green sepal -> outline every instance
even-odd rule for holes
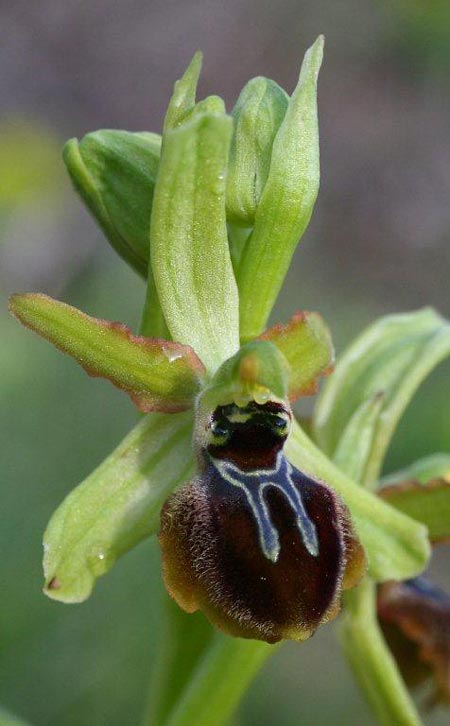
[[[285,324],[277,324],[264,332],[258,339],[272,342],[283,355],[290,367],[289,389],[288,394],[291,401],[303,395],[311,395],[317,391],[319,376],[326,375],[331,372],[334,361],[334,350],[329,330],[322,318],[317,313],[303,312],[298,312]]]
[[[286,113],[273,143],[269,174],[256,212],[253,231],[245,245],[237,274],[240,296],[240,315],[241,337],[244,341],[257,336],[262,332],[285,277],[294,251],[310,219],[319,188],[320,172],[316,90],[318,75],[323,55],[323,36],[320,36],[305,55],[298,84],[290,100]]]
[[[450,456],[447,456],[440,474],[435,463],[430,466],[433,471],[433,478],[423,481],[426,464],[419,462],[411,467],[412,476],[392,484],[385,485],[380,489],[379,494],[388,503],[411,517],[427,526],[429,537],[432,542],[448,541],[450,537]],[[422,481],[413,474],[419,470]]]
[[[244,408],[251,400],[261,405],[272,399],[283,400],[287,398],[290,373],[289,365],[284,357],[273,343],[268,341],[251,341],[245,345],[231,358],[226,361],[217,371],[208,386],[200,394],[200,404],[203,410],[211,411],[221,405],[233,403]]]
[[[161,137],[156,134],[143,132],[137,133],[112,130],[100,130],[86,135],[80,142],[76,139],[68,140],[63,151],[64,161],[76,190],[102,229],[111,245],[127,263],[141,275],[147,277],[149,254],[149,233],[152,202],[160,155]]]
[[[230,118],[222,114],[202,114],[192,121],[164,134],[163,147],[154,197],[151,228],[151,263],[158,293],[165,319],[173,339],[193,347],[210,373],[216,370],[225,360],[236,352],[239,346],[238,319],[238,294],[229,251],[225,215],[225,195],[226,173],[232,122]]]
[[[327,382],[315,407],[314,418],[315,437],[322,449],[333,458],[338,454],[338,447],[346,446],[351,449],[353,439],[355,447],[358,441],[363,418],[366,429],[364,436],[371,439],[369,455],[363,466],[363,484],[373,486],[377,483],[385,454],[399,419],[420,384],[437,364],[450,354],[450,324],[431,309],[424,309],[417,312],[387,316],[377,321],[360,335],[340,358],[333,375]]]
[[[234,128],[230,151],[227,188],[227,215],[229,220],[247,228],[253,225],[257,208],[269,173],[273,142],[287,109],[289,97],[277,83],[264,77],[258,77],[249,81],[242,90],[233,110]]]
[[[73,307],[44,295],[33,294],[13,295],[10,299],[10,310],[20,322],[54,344],[57,348],[73,357],[91,376],[107,378],[114,385],[127,393],[142,412],[156,411],[175,412],[191,408],[196,395],[200,389],[204,373],[203,365],[191,348],[174,342],[132,335],[131,331],[123,324],[109,322],[89,316]]]
[[[286,444],[286,456],[299,469],[327,483],[339,493],[350,510],[357,533],[367,554],[369,571],[375,581],[380,582],[391,579],[406,579],[420,573],[426,565],[430,555],[430,548],[426,527],[401,513],[358,485],[335,465],[306,435],[298,424],[294,424],[291,435]]]
[[[157,533],[161,506],[174,488],[191,477],[194,469],[191,441],[192,437],[193,417],[191,411],[180,414],[153,414],[143,419],[100,466],[69,494],[52,516],[44,535],[44,559],[45,593],[53,599],[70,603],[81,602],[88,598],[97,578],[109,571],[117,559],[144,538]]]

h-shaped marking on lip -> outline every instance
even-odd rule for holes
[[[306,512],[301,496],[292,480],[292,467],[281,450],[277,456],[275,467],[271,469],[261,469],[249,471],[244,471],[228,461],[216,459],[210,455],[211,461],[221,476],[229,483],[243,490],[254,515],[258,528],[260,544],[265,557],[275,563],[278,559],[280,551],[279,535],[271,520],[264,494],[266,488],[274,487],[283,493],[296,515],[296,522],[306,549],[312,556],[317,557],[319,553],[319,545],[315,526]]]

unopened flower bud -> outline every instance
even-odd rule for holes
[[[231,145],[227,187],[227,215],[230,221],[245,227],[253,226],[256,210],[269,172],[273,143],[288,106],[289,97],[277,83],[263,77],[258,77],[249,81],[241,92],[233,110],[234,132]]]
[[[152,203],[159,161],[161,141],[160,135],[145,132],[135,133],[111,130],[100,130],[86,135],[80,142],[76,139],[69,140],[64,149],[64,159],[75,188],[101,227],[113,248],[142,276],[146,278],[149,258],[149,234]]]

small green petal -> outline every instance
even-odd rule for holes
[[[238,295],[229,252],[225,215],[225,196],[226,172],[232,123],[230,118],[224,115],[204,114],[164,135],[162,152],[154,199],[151,230],[151,258],[154,277],[164,315],[173,339],[192,346],[210,372],[216,370],[222,362],[235,353],[239,346],[238,321]]]
[[[289,398],[293,401],[302,395],[311,395],[317,391],[317,380],[319,376],[327,374],[331,372],[334,360],[334,351],[329,330],[322,318],[317,313],[299,312],[294,315],[286,325],[279,324],[270,328],[261,335],[258,339],[272,342],[284,356],[290,367]]]
[[[256,211],[269,173],[273,142],[287,109],[289,98],[283,89],[272,80],[261,77],[250,80],[244,87],[233,110],[234,132],[231,144],[227,189],[227,213],[229,220],[245,227],[253,225]]]
[[[361,422],[360,418],[365,416],[365,425],[371,429],[364,434],[371,439],[369,456],[363,467],[365,484],[371,486],[377,483],[385,454],[400,417],[420,384],[435,367],[450,354],[450,324],[431,309],[424,309],[417,312],[388,316],[381,318],[360,335],[339,360],[334,373],[327,382],[316,405],[314,417],[314,427],[316,438],[321,448],[334,458],[343,433],[347,439],[354,438],[355,446],[359,440]],[[370,400],[374,407],[370,410]]]
[[[117,559],[144,538],[156,533],[159,526],[159,515],[162,504],[173,489],[191,476],[194,469],[191,444],[193,420],[191,411],[179,415],[153,414],[143,419],[100,466],[82,483],[69,494],[52,516],[44,536],[44,559],[45,593],[53,599],[71,603],[80,602],[88,598],[97,578],[110,570]]]
[[[283,282],[296,246],[309,222],[319,188],[320,170],[316,91],[318,75],[323,55],[323,38],[321,35],[306,54],[302,66],[298,84],[289,102],[288,109],[274,141],[269,173],[255,217],[254,229],[245,246],[237,276],[240,295],[240,313],[241,337],[244,341],[259,335],[264,327]]]
[[[128,393],[138,408],[144,412],[157,411],[176,412],[192,407],[194,397],[199,391],[204,371],[202,363],[189,347],[168,341],[134,336],[126,326],[118,323],[111,323],[91,317],[68,305],[41,294],[13,295],[10,300],[10,310],[23,324],[51,342],[61,350],[75,358],[91,376],[108,378],[114,385]]]

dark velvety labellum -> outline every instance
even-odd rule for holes
[[[169,592],[189,612],[200,608],[212,622],[229,634],[274,642],[283,638],[301,640],[309,637],[320,624],[337,614],[348,551],[352,551],[352,532],[346,509],[331,489],[294,468],[284,456],[283,446],[289,432],[290,414],[280,403],[259,404],[252,403],[242,408],[233,405],[217,408],[211,418],[208,443],[201,451],[201,471],[192,481],[171,496],[163,509],[160,534],[165,582]]]

